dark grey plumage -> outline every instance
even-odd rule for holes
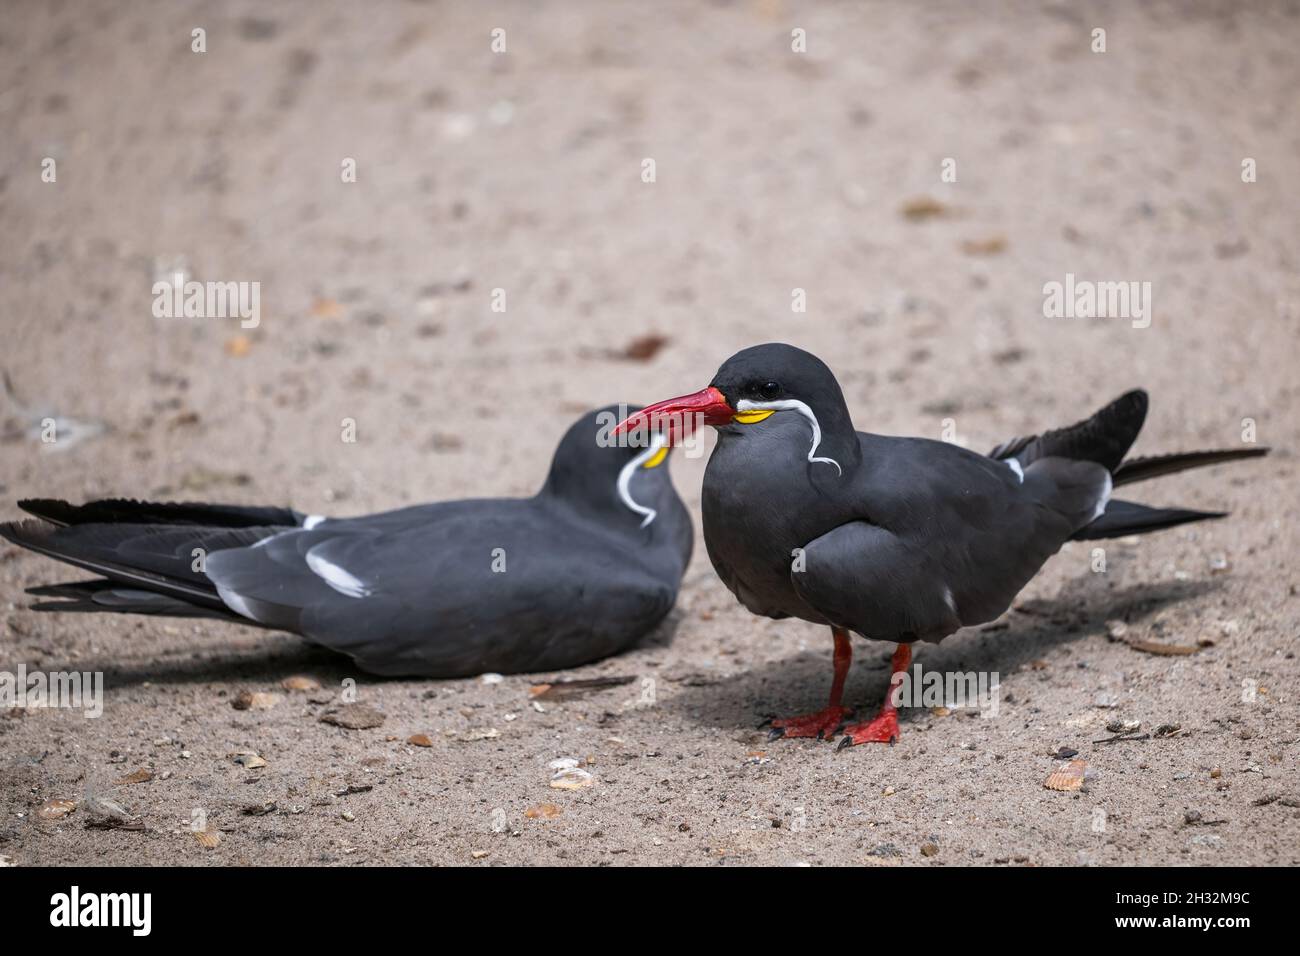
[[[532,498],[451,501],[411,507],[364,517],[321,520],[286,509],[111,501],[76,506],[42,499],[21,504],[44,520],[0,525],[0,534],[17,544],[103,575],[105,580],[37,590],[66,600],[48,608],[216,616],[288,630],[351,656],[361,668],[379,675],[464,676],[488,671],[522,672],[575,666],[632,647],[672,608],[694,542],[690,516],[672,486],[667,465],[633,468],[627,489],[637,505],[657,512],[649,525],[621,499],[617,485],[621,473],[646,454],[641,447],[601,447],[596,439],[616,421],[617,405],[586,414],[560,440],[545,486]],[[196,571],[195,548],[204,555]]]
[[[867,637],[892,641],[939,640],[961,627],[987,622],[999,616],[1050,556],[1070,539],[1139,533],[1219,514],[1161,509],[1110,500],[1113,483],[1170,471],[1171,457],[1154,466],[1122,461],[1146,417],[1147,394],[1133,390],[1078,425],[1008,442],[986,457],[946,442],[856,432],[834,374],[815,356],[787,345],[770,344],[743,350],[722,365],[712,383],[732,408],[789,405],[759,422],[719,424],[718,442],[707,466],[702,495],[705,542],[713,565],[724,582],[750,611],[772,617],[793,617],[847,628]],[[1183,456],[1183,467],[1262,454],[1262,449]],[[813,420],[820,429],[820,443],[812,450]],[[801,403],[811,410],[811,419],[795,407]]]

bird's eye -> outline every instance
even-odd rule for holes
[[[780,384],[774,381],[770,381],[758,386],[757,390],[759,395],[766,400],[774,400],[779,397],[782,391]]]

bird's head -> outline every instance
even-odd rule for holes
[[[816,355],[783,343],[770,343],[743,349],[724,362],[707,388],[694,393],[655,403],[626,418],[615,430],[616,434],[650,433],[662,435],[670,445],[676,445],[702,425],[712,425],[727,433],[740,435],[778,415],[796,415],[806,420],[813,434],[807,461],[829,463],[842,471],[840,461],[816,454],[827,438],[842,446],[851,438],[854,451],[856,447],[852,423],[839,385],[830,369]]]
[[[608,520],[617,527],[631,521],[633,526],[648,527],[664,507],[677,500],[666,463],[671,447],[664,437],[648,433],[637,436],[615,436],[614,430],[621,416],[640,411],[639,406],[611,405],[584,414],[569,428],[556,449],[546,483],[541,493]]]

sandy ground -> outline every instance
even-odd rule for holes
[[[1083,544],[1054,557],[1004,620],[918,652],[924,667],[999,673],[1003,698],[997,719],[909,710],[899,744],[837,752],[826,742],[766,740],[762,716],[820,707],[830,679],[830,634],[812,625],[752,618],[716,580],[700,545],[672,619],[639,650],[565,676],[634,678],[613,691],[532,706],[535,679],[377,682],[293,637],[193,621],[34,614],[23,588],[80,575],[13,548],[0,549],[0,667],[105,671],[104,716],[35,709],[0,715],[0,856],[15,864],[1176,864],[1300,862],[1296,455],[1300,240],[1297,217],[1300,8],[1294,3],[1080,4],[484,3],[6,3],[0,23],[0,356],[11,382],[0,449],[0,516],[17,517],[16,497],[121,495],[276,503],[339,516],[449,496],[531,493],[543,477],[553,443],[578,411],[614,400],[649,401],[702,387],[725,356],[755,341],[786,340],[822,354],[837,371],[860,429],[941,437],[947,419],[960,441],[982,450],[1013,434],[1072,422],[1131,385],[1149,388],[1153,407],[1138,452],[1239,445],[1248,418],[1273,457],[1141,486],[1144,501],[1233,511],[1231,519],[1108,546],[1103,574]],[[262,323],[153,318],[151,282],[177,263],[194,278],[261,282]],[[1044,318],[1042,286],[1065,276],[1152,282],[1153,322]],[[860,643],[848,697],[872,707],[886,688],[889,645]],[[319,721],[349,677],[383,725],[352,731]],[[1095,774],[1085,793],[1044,789],[1058,747],[1078,749]],[[1175,736],[1097,745],[1114,719],[1182,727]],[[1191,656],[1152,656],[1106,635],[1117,619],[1138,639],[1205,646]],[[582,759],[595,785],[572,793],[549,787],[549,761]],[[675,456],[674,478],[697,516],[703,460]],[[144,828],[97,829],[90,805],[108,798]],[[83,423],[50,448],[32,430],[48,413]],[[620,349],[648,334],[667,342],[649,361],[620,359]],[[270,710],[234,710],[240,691],[279,693]],[[43,821],[38,808],[60,798],[79,804],[69,816]],[[220,844],[207,848],[188,829],[196,811]],[[291,675],[314,677],[321,691],[283,690]],[[190,30],[206,28],[207,53],[190,52]],[[807,30],[807,54],[791,52],[791,29]],[[358,442],[340,441],[341,419],[356,419]],[[1107,29],[1107,52],[1090,51],[1092,28]],[[957,183],[939,181],[944,158],[957,160]],[[266,767],[237,766],[236,752],[255,751]],[[506,29],[506,53],[489,50],[493,27]],[[357,160],[357,183],[340,182],[346,157]],[[791,312],[794,288],[807,291],[807,313]],[[41,182],[43,158],[56,160],[57,182]],[[494,288],[507,290],[507,312],[490,310]]]

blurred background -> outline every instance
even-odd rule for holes
[[[822,354],[840,376],[860,428],[938,436],[945,418],[979,448],[1017,431],[1074,420],[1122,389],[1141,383],[1154,391],[1150,432],[1173,446],[1235,439],[1242,416],[1270,422],[1293,407],[1300,291],[1296,226],[1300,17],[1295,4],[779,3],[54,3],[7,0],[0,35],[2,361],[10,380],[0,492],[15,495],[177,494],[287,501],[306,511],[342,513],[469,491],[523,493],[539,484],[553,442],[579,410],[616,400],[645,402],[701,387],[730,352],[759,341],[786,340]],[[1153,283],[1154,323],[1143,331],[1122,320],[1044,319],[1042,285],[1065,276]],[[260,282],[261,326],[244,331],[236,319],[154,319],[151,284],[179,267],[191,280]],[[24,437],[36,412],[103,426],[104,434],[53,453]],[[676,469],[688,493],[700,480],[696,462]],[[357,443],[340,442],[342,418],[357,420]],[[1242,183],[1242,158],[1257,160],[1258,182]],[[807,312],[792,313],[792,290],[806,290]],[[44,158],[56,160],[57,183],[41,181]],[[205,30],[207,53],[192,52],[192,29]],[[1106,53],[1091,52],[1096,26],[1106,29]],[[806,54],[791,51],[793,29],[805,30]],[[941,182],[943,160],[955,160],[956,183]],[[506,312],[491,311],[495,288],[506,290]],[[342,182],[341,163],[352,158],[357,181]],[[655,160],[655,182],[642,181],[643,159]]]
[[[0,2],[0,7],[0,320],[0,518],[17,517],[14,498],[127,496],[289,504],[305,512],[344,515],[446,497],[530,493],[541,485],[555,442],[580,411],[614,401],[645,403],[702,388],[728,354],[759,341],[785,340],[822,355],[839,377],[859,429],[952,438],[983,451],[1009,436],[1071,423],[1133,385],[1149,388],[1153,405],[1136,453],[1238,445],[1246,418],[1277,452],[1266,462],[1166,479],[1151,502],[1234,511],[1233,520],[1153,537],[1104,586],[1207,577],[1225,554],[1234,575],[1178,613],[1194,638],[1200,617],[1257,615],[1232,652],[1294,676],[1295,557],[1300,213],[1300,5],[1294,2],[542,2]],[[688,746],[710,772],[746,761],[755,707],[806,708],[824,695],[828,642],[810,626],[750,618],[715,580],[700,546],[681,598],[676,640],[608,665],[734,675],[724,689],[688,690],[660,725],[632,727],[641,748]],[[8,658],[130,661],[146,675],[158,655],[187,659],[199,638],[157,621],[41,617],[26,611],[21,587],[76,575],[9,547],[0,551]],[[1052,820],[1034,817],[1050,730],[998,766],[1029,788],[1014,810],[984,804],[962,839],[1013,842],[1037,861],[1077,862]],[[260,282],[261,320],[154,318],[152,284],[179,270],[192,280]],[[1070,274],[1086,280],[1151,282],[1153,320],[1044,318],[1044,285]],[[1095,851],[1098,860],[1166,862],[1184,845],[1139,780],[1126,816],[1137,837]],[[229,715],[203,685],[180,692],[123,691],[144,716],[166,703],[222,741]],[[1168,720],[1214,694],[1231,704],[1237,681],[1227,654],[1157,698]],[[1093,699],[1072,664],[1036,700],[1056,727]],[[1285,861],[1287,843],[1263,844],[1258,820],[1237,815],[1223,833],[1241,861]],[[1021,627],[997,652],[956,662],[1009,672],[1049,652]],[[820,797],[796,795],[815,751],[794,750],[749,797],[764,807],[774,778],[818,813]],[[1169,662],[1111,648],[1094,632],[1089,654],[1139,671],[1157,696]],[[1085,551],[1055,560],[1028,591],[1042,597],[1087,577]],[[285,638],[204,624],[209,648],[284,647]],[[697,518],[704,460],[675,456],[672,473]],[[442,834],[409,859],[440,859],[478,844]],[[513,745],[540,754],[559,731],[547,725]],[[901,839],[923,838],[931,815],[921,802]],[[80,730],[117,749],[122,724]],[[1118,612],[1105,603],[1076,612],[1092,626]],[[686,837],[664,819],[662,860]],[[58,420],[60,441],[41,443],[40,421]],[[874,773],[877,753],[834,778]],[[419,829],[394,824],[392,852]],[[62,860],[95,852],[66,844]]]

